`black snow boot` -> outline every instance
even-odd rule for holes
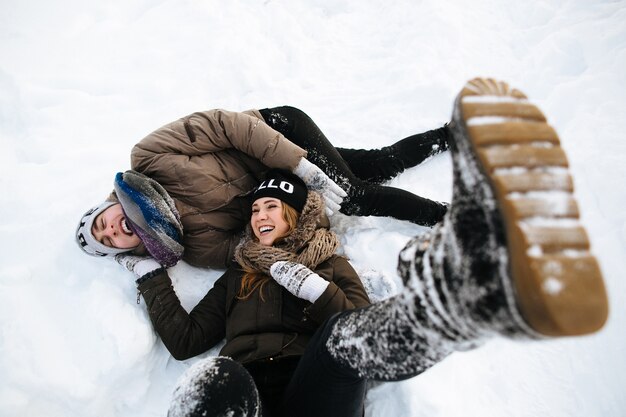
[[[210,357],[195,364],[182,375],[174,392],[168,413],[168,417],[204,417],[208,416],[223,417],[261,417],[261,405],[257,389],[251,376],[243,366],[227,357]]]
[[[326,345],[330,355],[346,369],[374,380],[399,380],[419,374],[454,351],[473,347],[494,334],[526,339],[587,334],[599,330],[607,319],[608,304],[601,272],[593,255],[584,229],[580,224],[566,157],[555,132],[538,108],[528,102],[523,94],[504,83],[488,79],[474,79],[467,84],[456,99],[452,122],[450,147],[454,166],[454,186],[452,204],[443,221],[428,234],[413,239],[400,254],[398,270],[408,287],[399,296],[360,310],[343,313],[335,321]]]
[[[351,170],[358,178],[375,184],[379,184],[392,179],[407,169],[417,166],[431,157],[448,150],[449,146],[450,131],[448,125],[407,137],[391,145],[378,149],[352,149],[336,148],[349,165]]]

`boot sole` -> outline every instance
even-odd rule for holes
[[[459,94],[456,104],[460,120],[454,120],[464,125],[471,148],[494,194],[504,227],[509,258],[509,271],[520,313],[529,326],[539,333],[549,336],[563,336],[587,334],[598,330],[605,324],[608,314],[608,302],[601,271],[596,259],[590,252],[590,243],[586,232],[579,220],[579,209],[573,194],[574,188],[572,177],[568,169],[568,161],[557,134],[537,107],[528,102],[524,94],[503,82],[490,79],[478,78],[468,82]]]

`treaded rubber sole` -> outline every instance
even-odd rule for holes
[[[468,82],[459,94],[461,122],[465,124],[470,143],[494,192],[506,233],[510,273],[520,311],[524,319],[535,331],[548,336],[563,336],[587,334],[599,330],[604,324],[608,315],[608,302],[601,271],[595,258],[590,251],[590,243],[584,227],[580,224],[578,205],[573,195],[574,187],[566,155],[562,148],[557,134],[537,107],[530,103],[522,92],[509,87],[507,83],[491,79],[477,78]]]

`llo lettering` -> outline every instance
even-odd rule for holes
[[[258,190],[261,190],[266,188],[271,189],[280,189],[285,192],[291,195],[294,191],[294,186],[290,183],[286,181],[282,181],[277,185],[274,183],[275,179],[270,179],[272,180],[262,182],[260,186],[259,185]]]

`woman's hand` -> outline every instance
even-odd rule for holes
[[[295,296],[313,303],[319,298],[326,289],[329,283],[304,265],[297,263],[285,261],[278,261],[273,264],[270,269],[270,273],[273,279]]]
[[[343,200],[348,194],[318,167],[304,158],[302,158],[293,172],[302,179],[310,190],[316,191],[320,193],[324,199],[326,207],[326,212],[329,217],[335,212],[338,211]]]
[[[151,257],[129,255],[123,253],[115,256],[114,258],[117,262],[135,275],[139,279],[163,267],[155,260]]]

